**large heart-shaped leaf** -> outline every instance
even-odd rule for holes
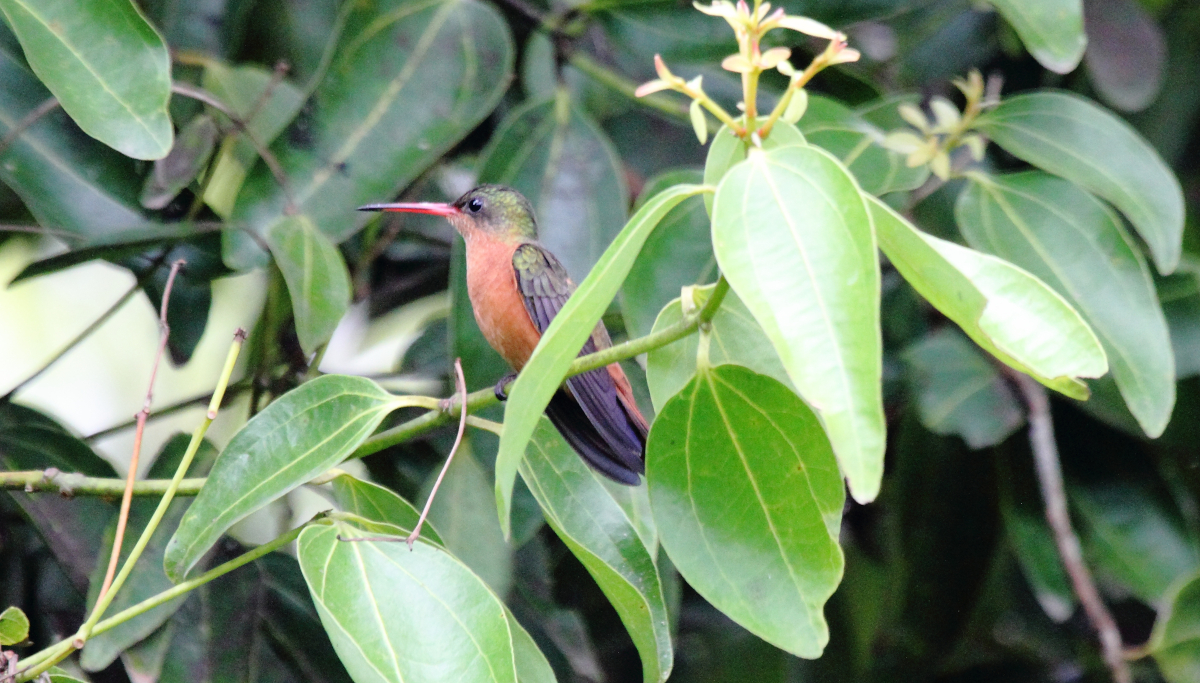
[[[305,215],[285,217],[267,231],[267,243],[287,285],[294,313],[296,331],[304,353],[312,353],[329,339],[350,305],[351,289],[349,273],[338,249],[323,232]]]
[[[729,170],[717,190],[713,208],[713,245],[721,270],[766,333],[798,391],[821,415],[853,496],[862,503],[875,499],[882,477],[885,428],[881,392],[881,353],[879,268],[871,219],[856,183],[843,166],[828,153],[811,146],[792,145],[763,153],[753,149],[748,159]]]
[[[575,281],[581,281],[625,223],[628,195],[619,161],[603,131],[587,114],[563,100],[551,99],[530,103],[514,111],[504,122],[485,151],[479,169],[479,181],[508,185],[523,193],[533,205],[538,222],[538,238],[562,263]]]
[[[1075,69],[1082,58],[1087,44],[1087,37],[1084,32],[1082,0],[989,0],[1016,31],[1029,52],[1046,68],[1057,73],[1067,73]]]
[[[976,126],[1007,151],[1024,160],[1051,173],[1067,178],[1113,204],[1125,215],[1148,245],[1159,272],[1165,274],[1174,270],[1180,258],[1184,215],[1184,201],[1179,182],[1157,152],[1127,123],[1091,102],[1071,93],[1042,91],[1012,97],[977,119]]]
[[[1078,307],[1103,344],[1114,377],[1129,408],[1149,436],[1156,437],[1165,429],[1175,402],[1174,358],[1169,333],[1147,265],[1116,215],[1100,201],[1070,182],[1039,171],[994,177],[976,175],[960,197],[955,212],[960,229],[971,244],[1021,266],[1051,286]]]
[[[584,565],[616,609],[641,655],[644,681],[664,682],[672,670],[673,650],[662,585],[652,551],[647,548],[634,523],[594,472],[584,464],[544,417],[531,440],[520,472],[542,509],[548,523]]]
[[[772,377],[791,388],[791,381],[769,339],[736,293],[729,291],[710,322],[708,357],[712,364],[732,363],[747,367],[758,373]],[[669,399],[685,387],[695,374],[699,344],[698,335],[690,335],[673,343],[648,352],[646,367],[647,382],[655,410],[660,411]],[[682,320],[683,315],[681,301],[677,298],[662,309],[652,330],[656,332]],[[712,291],[711,287],[695,290],[696,306]]]
[[[447,552],[425,543],[417,543],[411,550],[402,543],[339,541],[363,535],[345,524],[312,526],[303,531],[297,544],[300,564],[322,621],[343,664],[356,682],[415,683],[449,681],[517,682],[513,632],[504,605],[479,578]]]
[[[138,159],[159,159],[172,148],[173,128],[167,109],[170,92],[170,62],[167,46],[130,0],[80,3],[69,0],[0,0],[0,10],[17,36],[31,68],[85,132],[126,155]]]
[[[167,547],[164,563],[167,575],[176,581],[182,579],[226,530],[236,522],[340,462],[373,432],[387,414],[407,402],[390,394],[369,379],[326,374],[280,397],[248,422],[224,448],[199,495],[188,510]]]
[[[496,498],[502,529],[509,536],[512,492],[519,464],[539,420],[554,393],[561,384],[566,372],[619,289],[647,238],[661,219],[684,199],[704,192],[707,188],[690,185],[676,185],[651,199],[638,210],[554,319],[512,387],[505,411],[504,427],[496,462]]]
[[[837,540],[845,494],[835,457],[818,417],[788,388],[775,380],[734,364],[701,369],[693,380],[663,408],[652,427],[647,450],[647,475],[652,509],[662,543],[676,568],[697,592],[740,625],[779,648],[805,658],[819,657],[830,637],[822,608],[842,578],[843,556]]]
[[[412,181],[485,118],[508,87],[513,61],[512,41],[505,23],[493,7],[477,0],[390,0],[353,7],[326,76],[310,99],[310,104],[293,129],[272,147],[289,181],[297,210],[310,216],[321,231],[338,243],[361,228],[371,216],[353,213],[356,206],[388,198]],[[249,174],[235,204],[233,220],[262,234],[284,214],[288,198],[264,163]],[[246,268],[264,264],[266,256],[249,235],[228,231],[224,258],[234,268]]]
[[[1104,350],[1091,328],[1063,297],[1033,275],[1007,261],[925,234],[880,201],[868,198],[881,249],[910,284],[937,309],[961,327],[978,345],[1006,364],[1028,374],[1049,387],[1075,398],[1087,399],[1087,387],[1075,377],[1098,377],[1109,370]]]

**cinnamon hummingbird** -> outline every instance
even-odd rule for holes
[[[431,214],[445,217],[465,239],[468,293],[477,323],[491,346],[518,372],[523,368],[543,334],[576,287],[557,258],[537,241],[537,227],[531,203],[516,190],[500,185],[482,185],[471,190],[452,203],[391,203],[364,205],[358,210]],[[618,363],[567,378],[544,411],[563,437],[590,467],[619,483],[636,486],[644,469],[644,449],[649,426],[635,403],[630,382]],[[581,356],[612,346],[605,325],[600,321],[580,351]],[[505,379],[496,385],[497,396],[504,400]]]

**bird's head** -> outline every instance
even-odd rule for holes
[[[537,231],[532,205],[522,194],[506,186],[487,184],[472,189],[452,203],[436,203],[430,202],[374,204],[358,207],[360,211],[402,212],[432,214],[446,217],[457,231],[469,240],[479,236],[485,236],[493,239],[510,240],[536,239]]]

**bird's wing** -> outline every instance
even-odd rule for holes
[[[644,444],[644,419],[632,408],[635,418],[619,397],[619,390],[612,374],[605,367],[569,378],[565,383],[569,394],[574,398],[611,452],[606,454],[594,453],[616,459],[621,466],[638,473],[643,472],[642,455]],[[551,253],[534,243],[525,243],[515,250],[512,259],[518,287],[531,320],[540,333],[544,333],[575,289],[564,267]],[[580,350],[582,356],[611,344],[601,322]],[[576,444],[572,443],[589,462],[595,461]]]

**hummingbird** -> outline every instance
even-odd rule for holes
[[[465,240],[468,293],[476,321],[488,342],[518,373],[523,368],[545,331],[577,287],[556,257],[537,241],[537,226],[532,205],[521,193],[509,187],[489,184],[473,188],[452,203],[381,203],[359,207],[359,211],[406,212],[444,216]],[[546,407],[547,416],[567,442],[589,466],[614,481],[637,486],[644,471],[644,452],[649,427],[635,402],[630,382],[618,363],[567,378]],[[599,322],[578,355],[585,355],[612,346],[604,322]],[[504,401],[508,377],[496,384],[496,396]]]

